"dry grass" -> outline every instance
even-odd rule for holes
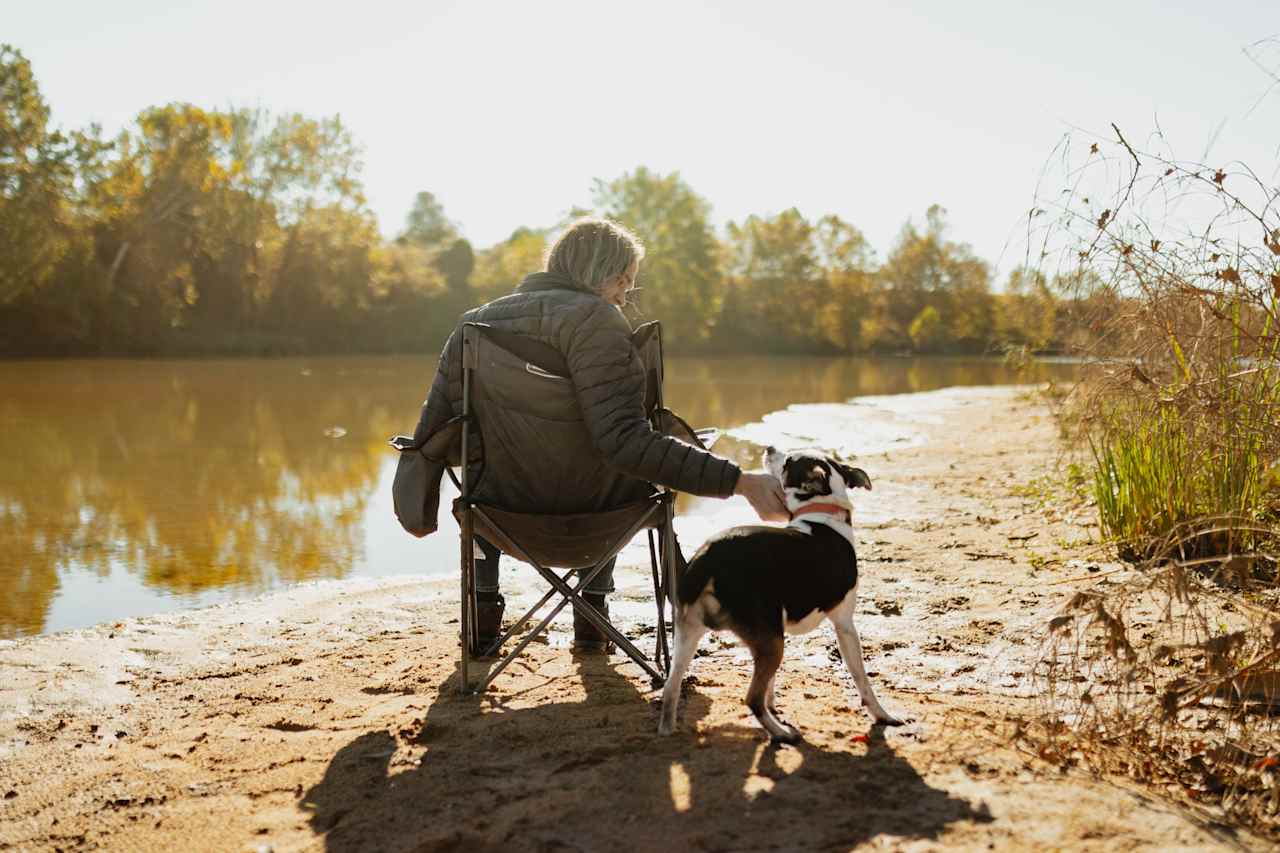
[[[1249,557],[1181,559],[1183,539],[1171,535],[1163,547],[1129,572],[1112,576],[1076,595],[1050,624],[1050,636],[1035,674],[1043,686],[1038,719],[1028,732],[1043,759],[1065,765],[1083,765],[1101,773],[1123,775],[1151,785],[1180,800],[1197,805],[1220,819],[1280,838],[1280,625],[1275,588],[1254,580]],[[1223,519],[1222,529],[1236,529],[1239,520]]]
[[[1095,465],[1092,485],[1104,537],[1131,569],[1110,574],[1074,598],[1053,622],[1037,674],[1043,689],[1039,716],[1026,732],[1044,760],[1134,778],[1227,822],[1280,839],[1280,616],[1277,591],[1280,542],[1280,192],[1242,165],[1208,166],[1134,148],[1115,127],[1112,140],[1097,139],[1080,158],[1063,149],[1065,190],[1031,214],[1041,265],[1058,264],[1057,280],[1073,290],[1079,324],[1091,332],[1079,351],[1089,359],[1084,378],[1060,406],[1064,429],[1091,448]]]

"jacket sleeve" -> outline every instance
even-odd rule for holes
[[[461,343],[459,331],[455,329],[448,339],[442,351],[438,364],[427,398],[422,407],[419,421],[414,434],[415,441],[420,443],[454,416],[451,399],[460,399],[461,364],[459,351]],[[450,394],[450,384],[458,384],[457,394]]]
[[[733,462],[652,429],[644,414],[644,372],[639,357],[630,343],[630,328],[620,313],[606,302],[594,301],[580,309],[561,326],[559,348],[565,355],[582,414],[594,446],[611,465],[633,476],[691,494],[723,498],[733,494],[741,469]]]

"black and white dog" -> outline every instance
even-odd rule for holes
[[[792,520],[787,527],[752,525],[733,527],[714,536],[699,549],[678,582],[673,664],[663,693],[659,734],[670,734],[675,726],[681,684],[700,640],[708,630],[731,629],[753,654],[754,671],[745,701],[774,741],[792,743],[799,741],[800,731],[778,719],[773,686],[783,655],[785,633],[806,634],[827,618],[834,625],[841,654],[866,708],[877,722],[893,725],[903,724],[879,703],[865,672],[860,641],[854,623],[858,578],[849,490],[855,487],[872,489],[867,473],[813,452],[781,453],[770,446],[764,456],[765,468],[782,482]]]

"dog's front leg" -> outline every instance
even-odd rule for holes
[[[863,704],[876,721],[892,726],[903,725],[904,721],[887,712],[878,700],[866,673],[860,639],[852,618],[852,605],[839,612],[831,614],[831,619],[836,631],[838,645],[847,668],[853,678]]]
[[[696,651],[699,641],[708,630],[702,620],[700,604],[696,603],[679,614],[674,626],[674,643],[675,649],[668,678],[664,687],[658,733],[664,735],[672,734],[675,727],[682,682]]]

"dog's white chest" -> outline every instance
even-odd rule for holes
[[[807,633],[815,629],[825,617],[826,613],[820,609],[816,609],[805,615],[798,621],[794,621],[784,608],[784,628],[787,634],[799,635]]]

